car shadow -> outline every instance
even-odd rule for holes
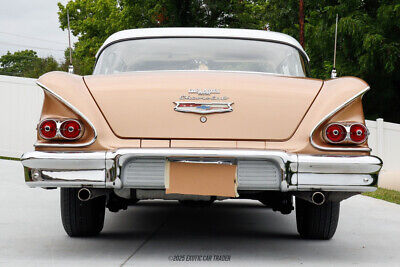
[[[297,233],[294,213],[287,216],[273,211],[256,201],[226,201],[218,202],[208,207],[189,207],[182,205],[175,201],[142,201],[126,210],[116,214],[107,213],[108,222],[103,232],[95,239],[107,242],[115,242],[140,240],[140,244],[131,250],[129,261],[153,260],[163,262],[168,262],[168,258],[174,255],[201,255],[205,254],[220,255],[229,255],[234,259],[241,261],[249,259],[260,261],[283,258],[299,258],[326,261],[337,253],[342,253],[342,250],[330,251],[330,241],[318,241],[302,240]]]
[[[293,221],[293,215],[286,216],[267,208],[255,201],[239,202],[218,201],[211,206],[203,207],[190,207],[179,204],[177,201],[142,201],[124,211],[115,214],[108,212],[106,216],[110,220],[101,234],[98,239],[117,239],[142,238],[147,231],[143,231],[143,229],[152,228],[151,233],[157,231],[153,238],[158,239],[170,240],[172,243],[179,238],[190,238],[205,239],[218,236],[220,240],[225,238],[229,239],[233,238],[242,239],[250,236],[254,239],[284,239],[299,240]]]

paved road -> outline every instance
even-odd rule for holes
[[[176,255],[207,255],[230,256],[230,262],[211,261],[191,262],[190,265],[206,266],[213,265],[249,266],[253,265],[270,266],[292,264],[306,266],[381,265],[400,266],[400,205],[361,196],[354,197],[343,202],[338,230],[332,241],[306,241],[298,238],[296,231],[294,214],[284,216],[262,207],[255,201],[228,201],[220,202],[210,208],[185,208],[174,202],[146,201],[119,213],[107,213],[103,234],[94,238],[68,238],[62,228],[59,210],[59,190],[30,189],[24,185],[20,163],[11,161],[0,160],[0,266],[118,266],[122,264],[129,266],[187,266],[189,262],[174,262],[169,259]]]

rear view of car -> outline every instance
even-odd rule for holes
[[[286,35],[269,31],[193,28],[128,29],[109,37],[97,53],[93,75],[81,76],[59,72],[48,73],[39,78],[38,83],[44,90],[45,98],[34,152],[26,152],[22,158],[26,182],[30,187],[61,188],[61,210],[64,227],[69,236],[85,236],[98,234],[102,230],[105,210],[117,211],[144,199],[171,199],[186,203],[206,204],[230,198],[255,199],[283,214],[290,214],[295,200],[298,233],[304,238],[329,239],[335,234],[339,216],[340,201],[362,192],[374,191],[382,164],[380,159],[371,155],[367,142],[369,132],[365,125],[361,98],[370,88],[364,81],[353,77],[338,78],[324,81],[308,77],[308,56],[296,40]]]

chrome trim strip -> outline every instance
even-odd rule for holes
[[[88,146],[94,143],[97,138],[97,132],[94,126],[90,120],[87,117],[71,104],[65,100],[60,96],[38,81],[37,80],[37,85],[41,87],[44,90],[49,93],[69,108],[87,122],[92,129],[94,134],[94,138],[89,141],[85,143],[79,144],[72,144],[64,143],[60,144],[52,143],[41,143],[37,142],[33,145],[36,147],[83,147]]]
[[[97,182],[92,181],[88,182],[82,181],[68,181],[55,180],[51,181],[32,181],[26,182],[27,185],[32,188],[40,187],[43,188],[51,188],[66,187],[71,188],[69,187],[79,188],[83,187],[100,188],[106,188],[105,183],[104,181],[100,182],[95,181]]]
[[[345,173],[368,174],[374,174],[379,172],[383,163],[381,159],[375,156],[345,156],[347,157],[339,156],[318,156],[306,155],[298,154],[298,173],[321,173],[319,174],[327,173]]]
[[[369,86],[364,89],[346,101],[341,105],[336,108],[323,118],[312,130],[309,137],[311,145],[316,148],[320,150],[329,151],[363,151],[367,152],[371,151],[371,148],[353,148],[333,147],[324,147],[319,145],[315,143],[313,139],[313,135],[316,129],[319,127],[326,121],[334,115],[339,111],[349,105],[359,97],[365,94],[370,88]]]
[[[375,180],[374,177],[369,174],[347,174],[325,173],[323,176],[319,173],[298,173],[298,186],[308,186],[312,185],[327,186],[369,186],[374,185]]]
[[[335,191],[350,192],[359,192],[357,193],[366,192],[372,192],[376,191],[377,188],[373,186],[336,186],[316,185],[299,185],[296,191],[314,191],[318,190],[323,191],[337,192]],[[291,190],[289,191],[293,191],[295,190]]]
[[[150,70],[148,71],[138,71],[126,72],[129,73],[150,73],[159,72],[163,73],[174,72],[180,72],[184,73],[187,72],[208,73],[213,73],[211,72],[218,73],[224,73],[243,74],[248,74],[263,75],[267,75],[280,77],[284,77],[303,78],[307,76],[301,76],[287,75],[276,73],[265,72],[249,71],[245,71],[225,70]],[[95,75],[99,75],[97,74],[92,74]]]
[[[97,170],[106,168],[106,163],[105,158],[106,152],[77,152],[73,153],[63,152],[59,153],[55,152],[49,152],[36,151],[32,152],[29,152],[22,154],[21,161],[24,167],[36,169],[64,170],[92,170],[97,169]]]

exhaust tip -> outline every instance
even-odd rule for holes
[[[320,205],[324,204],[325,200],[325,195],[321,192],[314,192],[311,198],[312,202],[316,205]]]
[[[77,195],[79,200],[85,202],[83,201],[87,201],[91,199],[92,195],[92,193],[90,189],[86,188],[81,188],[78,192],[78,194]]]

